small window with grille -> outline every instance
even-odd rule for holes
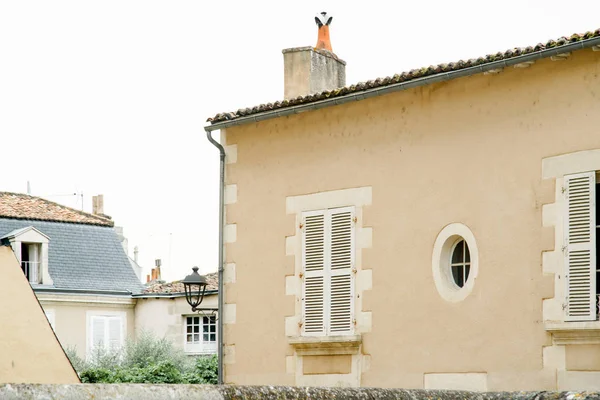
[[[199,316],[189,316],[185,317],[186,324],[185,343],[185,351],[191,353],[215,353],[217,346],[216,323],[216,316]]]

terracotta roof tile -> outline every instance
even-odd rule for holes
[[[170,283],[160,283],[152,282],[146,286],[142,293],[145,294],[150,294],[154,293],[159,294],[167,294],[184,293],[184,287],[182,281],[175,281]],[[218,290],[218,273],[210,273],[203,276],[207,279],[207,285],[206,290]]]
[[[285,100],[260,105],[249,108],[243,108],[233,112],[226,112],[217,114],[213,117],[206,120],[212,124],[234,120],[241,117],[294,106],[311,103],[321,100],[338,97],[366,90],[405,82],[433,75],[487,64],[497,61],[510,59],[519,56],[558,47],[588,39],[600,37],[600,29],[593,31],[589,31],[583,34],[575,34],[535,45],[522,48],[514,48],[474,59],[464,60],[415,69],[395,75],[359,83],[336,89]]]
[[[114,223],[109,217],[105,217],[84,212],[38,197],[23,194],[7,192],[0,192],[0,218],[5,218],[35,220],[73,223],[114,227]]]

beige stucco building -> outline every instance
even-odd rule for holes
[[[143,292],[132,296],[136,303],[135,308],[135,323],[136,335],[144,331],[149,332],[160,338],[165,338],[191,356],[216,354],[217,350],[218,337],[217,332],[218,308],[217,283],[216,273],[205,275],[208,283],[206,291],[198,312],[192,312],[191,308],[186,299],[182,282],[149,284]]]
[[[0,383],[41,383],[68,384],[79,383],[79,379],[55,335],[36,297],[21,270],[18,262],[12,250],[6,246],[0,246],[0,268],[3,274],[4,287],[0,295],[0,299],[3,305],[0,309],[0,372]]]
[[[595,201],[600,163],[600,30],[524,49],[516,49],[483,58],[415,70],[400,75],[312,95],[305,89],[304,97],[286,96],[288,100],[214,116],[207,133],[218,130],[225,153],[224,207],[224,371],[226,384],[327,385],[488,390],[600,390],[600,322],[598,318],[598,209]],[[324,73],[317,66],[329,63],[327,51],[305,48],[285,50],[286,87],[299,88],[308,73]]]

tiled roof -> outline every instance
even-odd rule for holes
[[[0,217],[9,218],[73,223],[106,226],[112,227],[114,223],[110,218],[79,211],[42,198],[23,194],[7,192],[0,192]]]
[[[175,281],[170,283],[151,283],[146,286],[142,293],[145,294],[167,294],[184,293],[184,284],[180,281]],[[206,290],[218,290],[218,273],[211,273],[203,275],[207,280],[207,285]]]
[[[264,104],[231,112],[220,113],[207,120],[213,124],[234,120],[241,117],[306,104],[359,92],[375,88],[383,87],[406,82],[416,79],[487,64],[549,49],[556,48],[587,39],[600,37],[600,29],[582,34],[575,34],[524,48],[515,48],[482,57],[475,59],[464,60],[415,69],[392,76],[367,81],[337,89],[276,102]]]
[[[97,291],[128,291],[135,294],[141,292],[143,286],[137,277],[121,244],[115,231],[112,227],[78,223],[69,223],[9,218],[0,217],[0,237],[20,229],[32,226],[49,238],[48,253],[48,270],[53,282],[53,289],[69,289]]]

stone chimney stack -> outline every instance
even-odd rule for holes
[[[92,202],[93,214],[100,215],[104,215],[103,202],[103,196],[104,195],[100,194],[92,197]]]
[[[318,38],[316,47],[304,47],[284,49],[282,52],[284,56],[284,98],[289,99],[335,89],[345,86],[345,62],[337,57],[332,50],[329,32],[332,17],[323,11],[314,18],[318,28]]]

